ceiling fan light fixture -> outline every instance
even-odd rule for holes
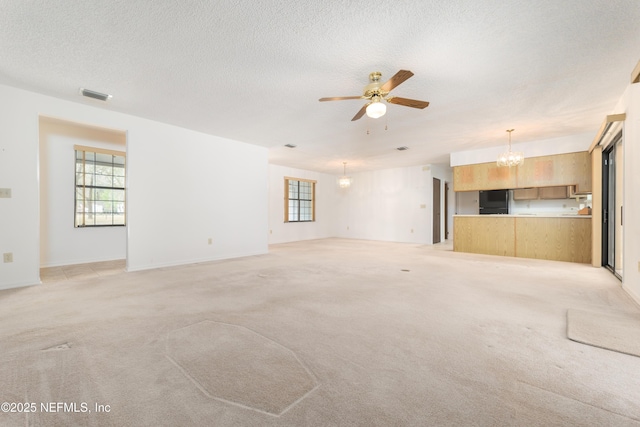
[[[427,108],[429,102],[412,99],[393,96],[389,96],[389,93],[396,87],[414,75],[410,70],[400,70],[384,84],[380,83],[381,72],[374,72],[369,75],[369,79],[370,83],[364,87],[363,95],[359,96],[325,97],[319,99],[320,102],[331,101],[365,99],[369,101],[362,106],[351,120],[354,121],[361,119],[365,114],[369,117],[374,118],[382,117],[386,112],[386,105],[381,102],[386,101],[392,104],[421,109]]]
[[[386,105],[379,100],[374,99],[366,108],[366,112],[367,116],[375,119],[383,116],[386,112]]]

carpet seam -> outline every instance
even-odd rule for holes
[[[593,408],[599,409],[612,414],[631,420],[640,422],[640,418],[629,417],[629,416],[613,411],[609,409],[598,406],[560,393],[537,386],[521,380],[517,380],[519,383],[524,384],[529,386],[552,394],[558,396],[566,398],[585,405],[589,406]]]

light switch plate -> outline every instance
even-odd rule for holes
[[[0,188],[0,198],[11,198],[11,189],[9,188]]]

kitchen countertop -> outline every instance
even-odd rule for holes
[[[507,217],[530,218],[586,218],[591,219],[592,215],[566,214],[541,213],[539,214],[482,214],[484,215],[476,214],[459,214],[453,215],[459,217]]]

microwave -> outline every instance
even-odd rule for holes
[[[487,190],[479,192],[479,214],[509,214],[509,190]]]

